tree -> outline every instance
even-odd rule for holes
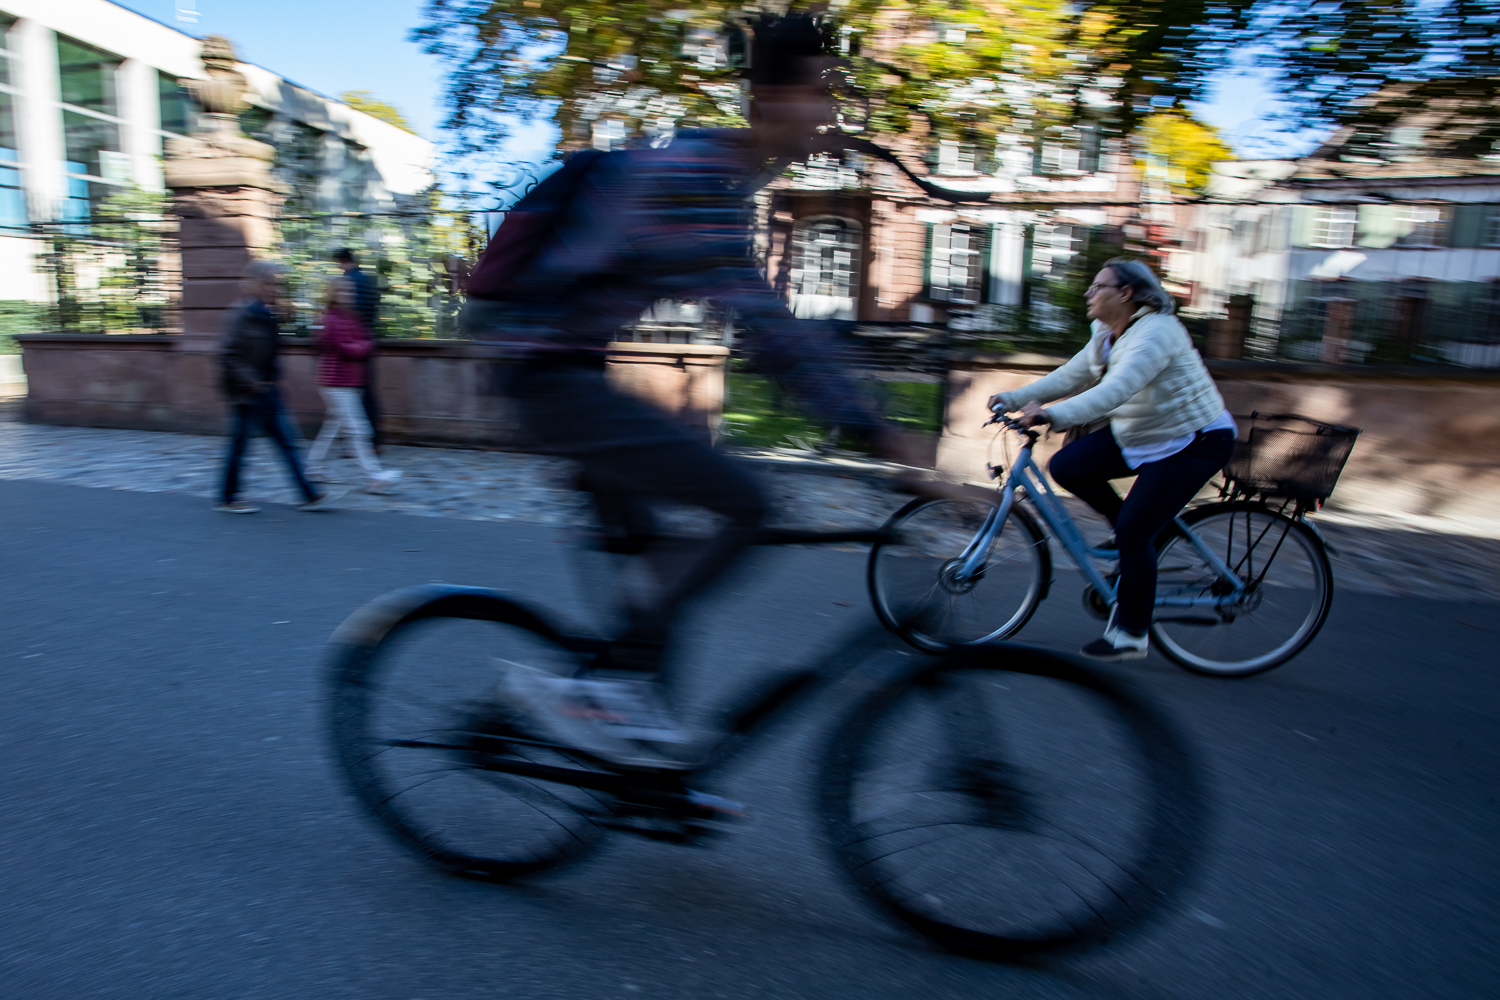
[[[1198,121],[1184,111],[1174,110],[1151,114],[1142,120],[1137,147],[1144,155],[1137,163],[1148,178],[1160,178],[1176,193],[1188,194],[1201,192],[1208,179],[1212,163],[1234,158],[1232,152],[1222,141],[1216,128]]]
[[[377,99],[370,90],[345,90],[339,99],[347,105],[378,119],[384,121],[412,134],[417,134],[415,129],[395,106]]]
[[[671,0],[431,0],[415,38],[450,64],[445,123],[464,153],[490,149],[508,136],[514,119],[554,119],[567,142],[588,142],[596,128],[607,134],[664,132],[678,124],[741,125],[740,89],[719,34],[725,23],[777,5],[700,0],[688,9]],[[930,139],[977,140],[1003,133],[1031,135],[1087,117],[1101,118],[1111,95],[1141,75],[1115,57],[1129,52],[1134,33],[1119,30],[1113,8],[1079,8],[1065,0],[1037,0],[1021,5],[992,0],[845,0],[829,5],[845,58],[844,128],[873,135],[916,134]]]
[[[943,139],[1029,133],[1090,120],[1119,135],[1133,134],[1149,116],[1204,98],[1215,76],[1244,54],[1276,70],[1294,127],[1342,125],[1359,114],[1369,96],[1396,82],[1416,83],[1453,78],[1475,81],[1500,77],[1500,0],[1103,0],[1073,4],[1062,0],[833,0],[821,5],[836,22],[847,56],[846,123],[880,135],[915,133]],[[431,0],[414,38],[450,63],[447,128],[465,153],[489,149],[508,134],[512,118],[556,120],[568,142],[587,142],[595,122],[614,120],[631,132],[665,131],[675,123],[739,124],[739,93],[715,36],[725,21],[759,10],[785,10],[787,3],[661,0]]]

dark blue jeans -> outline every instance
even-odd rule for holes
[[[1226,429],[1199,434],[1192,443],[1178,453],[1132,470],[1126,463],[1108,426],[1066,445],[1052,458],[1048,468],[1055,481],[1104,516],[1113,525],[1119,546],[1118,610],[1115,625],[1138,636],[1147,632],[1153,615],[1157,573],[1155,539],[1203,486],[1232,456],[1234,433]],[[1127,497],[1122,500],[1109,481],[1133,475],[1137,477]]]
[[[296,448],[292,442],[283,418],[279,390],[272,388],[258,395],[246,403],[237,403],[232,407],[233,421],[233,434],[224,475],[222,498],[224,502],[233,502],[238,496],[241,467],[250,436],[255,428],[260,428],[278,447],[296,484],[306,500],[311,500],[319,494],[305,478]]]

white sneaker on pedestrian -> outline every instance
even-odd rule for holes
[[[236,514],[245,514],[258,512],[260,508],[244,501],[230,501],[217,503],[213,505],[213,509],[217,511]]]
[[[383,494],[389,492],[403,476],[402,470],[388,469],[371,476],[365,491],[372,494]]]
[[[648,680],[605,680],[565,678],[527,665],[499,660],[495,661],[506,673],[500,684],[500,696],[506,705],[522,714],[523,724],[537,737],[590,754],[612,764],[630,768],[683,769],[689,765],[654,752],[650,744],[682,744],[689,738],[677,727],[666,710],[657,682]]]

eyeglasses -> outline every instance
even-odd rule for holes
[[[1090,285],[1086,291],[1086,296],[1093,296],[1104,290],[1123,287],[1121,284],[1103,284],[1095,283]]]

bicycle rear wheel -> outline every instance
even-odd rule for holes
[[[1002,644],[933,660],[857,704],[830,741],[822,786],[823,817],[838,857],[864,894],[888,914],[947,947],[985,958],[1010,959],[1091,945],[1141,923],[1181,892],[1205,838],[1206,823],[1201,784],[1190,754],[1167,720],[1120,680],[1063,655],[1025,646]]]
[[[1152,636],[1164,654],[1190,671],[1219,676],[1246,676],[1268,670],[1294,657],[1319,633],[1332,604],[1333,576],[1323,543],[1309,526],[1255,501],[1236,501],[1198,507],[1183,515],[1184,521],[1223,562],[1249,585],[1241,602],[1219,609],[1158,607]],[[1158,544],[1158,599],[1207,596],[1228,589],[1184,536],[1169,527],[1169,537]]]
[[[569,674],[576,663],[552,629],[531,611],[488,590],[433,586],[395,592],[357,612],[334,634],[326,701],[334,755],[352,791],[370,815],[406,849],[454,873],[491,879],[521,876],[577,857],[603,833],[594,820],[606,809],[599,792],[497,770],[495,765],[521,762],[581,771],[598,770],[581,756],[534,743],[512,728],[498,690],[506,660]]]
[[[866,576],[874,608],[882,623],[916,648],[929,651],[986,643],[1014,635],[1027,623],[1046,593],[1051,577],[1050,556],[1043,533],[1028,511],[1014,504],[1003,528],[991,544],[976,578],[960,581],[955,573],[963,553],[982,528],[993,506],[986,502],[950,499],[916,499],[895,513],[886,526],[894,540],[873,545]]]

